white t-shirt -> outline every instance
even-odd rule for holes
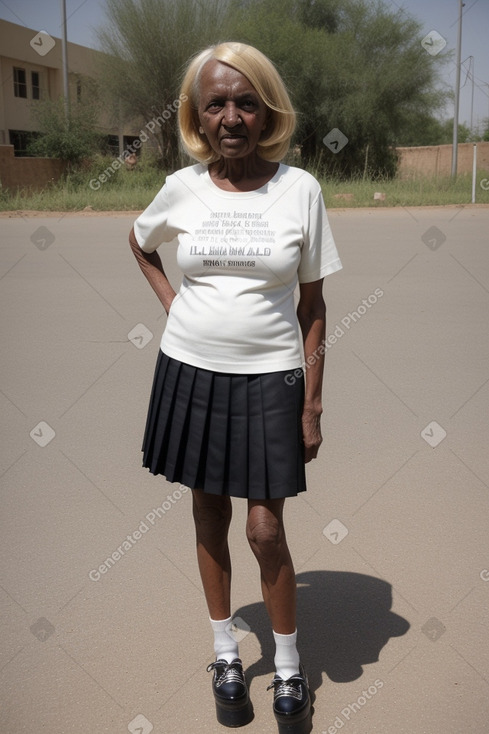
[[[135,236],[142,250],[148,253],[155,251],[160,245],[178,238],[177,262],[184,275],[181,287],[171,306],[160,347],[168,356],[198,367],[219,372],[247,374],[295,369],[301,365],[300,335],[293,292],[297,284],[315,281],[342,268],[331,232],[319,184],[314,177],[301,169],[280,164],[276,174],[265,186],[251,192],[226,192],[214,184],[205,166],[196,164],[168,176],[165,184],[145,211],[139,216],[134,225]]]

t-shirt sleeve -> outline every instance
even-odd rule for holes
[[[168,185],[166,182],[151,203],[134,222],[134,231],[138,244],[144,252],[150,253],[155,251],[162,243],[171,241],[179,233],[169,225],[170,207]]]
[[[342,265],[338,254],[329,222],[322,195],[320,192],[310,208],[308,226],[305,233],[300,263],[298,271],[298,278],[300,283],[312,282],[320,279],[341,269]]]

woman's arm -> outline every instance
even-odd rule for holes
[[[323,279],[317,281],[300,285],[300,298],[297,310],[297,314],[303,337],[305,365],[305,399],[302,420],[306,463],[316,457],[322,441],[320,422],[322,411],[322,387],[324,363],[324,347],[326,320],[326,308],[322,293]],[[318,349],[322,345],[323,349]]]
[[[129,237],[129,241],[131,248],[142,271],[161,302],[167,314],[168,314],[172,301],[176,294],[168,280],[165,273],[159,256],[156,252],[150,253],[145,253],[140,247],[135,236],[134,230],[132,227]]]

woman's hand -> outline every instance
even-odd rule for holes
[[[131,248],[142,271],[161,302],[167,314],[169,313],[173,299],[175,298],[176,294],[168,280],[165,273],[158,252],[146,253],[141,250],[135,236],[134,229],[130,230],[129,241]]]
[[[318,451],[323,439],[322,438],[320,421],[321,419],[321,412],[318,412],[312,408],[305,407],[303,411],[302,418],[303,438],[305,450],[305,463],[309,462],[313,459],[317,457]]]
[[[305,449],[305,463],[309,462],[317,456],[322,440],[320,422],[322,411],[322,385],[324,365],[324,350],[326,310],[322,293],[322,280],[300,285],[300,296],[297,313],[303,337],[304,345],[305,397],[302,418],[303,437]]]

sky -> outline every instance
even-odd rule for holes
[[[488,41],[489,23],[489,0],[465,0],[462,23],[461,80],[459,121],[477,128],[483,120],[489,118],[489,45]],[[432,38],[431,32],[435,31],[446,41],[446,45],[439,53],[453,52],[453,59],[447,63],[441,75],[453,91],[456,81],[456,55],[459,9],[459,0],[383,0],[394,11],[402,10],[422,23],[423,33]],[[0,0],[0,18],[30,28],[36,32],[43,30],[58,39],[61,35],[61,0]],[[68,41],[94,48],[98,47],[96,29],[106,23],[105,0],[66,0]],[[445,118],[453,117],[454,107],[452,102],[445,111]],[[435,51],[438,47],[431,45],[431,51]]]

